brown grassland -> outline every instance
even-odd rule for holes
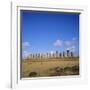
[[[79,75],[79,58],[77,57],[74,57],[70,58],[64,58],[50,59],[42,59],[44,60],[40,59],[36,59],[34,60],[28,59],[30,60],[22,60],[21,67],[21,76],[22,78],[35,77],[47,77],[56,76],[60,76],[75,75]]]

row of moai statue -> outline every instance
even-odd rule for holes
[[[57,50],[56,53],[48,53],[44,54],[38,53],[34,54],[30,54],[28,58],[31,59],[40,59],[45,58],[43,59],[48,58],[59,58],[70,57],[74,57],[74,55],[72,51],[71,53],[68,49],[65,53],[64,51],[61,53],[60,54]]]

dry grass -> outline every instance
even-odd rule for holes
[[[24,77],[29,77],[30,73],[32,72],[36,72],[37,76],[36,74],[36,77],[41,77],[45,76],[43,77],[50,76],[55,76],[70,75],[74,75],[79,74],[79,69],[77,72],[73,73],[69,70],[68,71],[64,71],[64,68],[76,66],[79,66],[79,58],[63,58],[59,59],[49,59],[37,60],[39,59],[35,60],[22,60],[22,65],[21,63],[22,67],[21,69],[22,71],[21,76]],[[63,70],[63,72],[59,72],[61,71],[57,72],[55,71],[55,67],[56,69],[57,67]],[[67,72],[69,73],[66,73]]]

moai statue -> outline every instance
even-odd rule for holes
[[[59,55],[60,59],[62,56],[62,54],[60,52]]]
[[[40,53],[38,53],[38,60],[40,57]]]
[[[49,58],[51,58],[51,53],[49,53]]]
[[[69,55],[70,51],[68,49],[67,51],[67,57],[69,57]]]
[[[53,53],[49,53],[51,54],[51,59],[53,57]]]
[[[34,58],[34,53],[32,56],[33,60]]]
[[[44,58],[44,54],[42,54],[42,58]]]
[[[32,59],[32,54],[30,54],[30,59]]]
[[[41,58],[43,59],[43,54],[41,54]]]
[[[31,58],[32,60],[33,56],[31,53]]]
[[[65,52],[63,50],[63,57],[65,57]]]
[[[38,56],[36,52],[35,57],[37,60],[37,56]]]
[[[47,60],[47,54],[46,52],[45,57]]]
[[[56,59],[58,56],[58,51],[56,51]]]
[[[34,59],[36,59],[36,54],[34,54]]]
[[[43,58],[43,54],[41,54],[41,60]]]
[[[38,54],[40,54],[39,59],[41,59],[41,53]]]
[[[46,56],[47,54],[47,59],[49,55],[47,52]]]
[[[38,54],[37,52],[36,57],[38,60]]]
[[[28,59],[31,59],[31,55],[30,56],[29,54]]]
[[[71,53],[71,57],[73,57],[74,56],[72,51]]]
[[[43,54],[43,60],[45,58],[45,54]]]
[[[50,53],[50,58],[52,58],[52,53]]]
[[[39,52],[39,58],[41,58],[41,54]]]
[[[54,58],[54,54],[53,52],[52,58]]]

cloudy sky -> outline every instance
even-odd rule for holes
[[[74,51],[77,56],[79,53],[79,14],[73,13],[63,13],[47,12],[31,11],[21,11],[21,17],[22,21],[21,25],[22,29],[22,52],[23,57],[26,56],[31,53],[40,53],[55,52],[57,50],[60,52],[64,51],[68,49]]]

